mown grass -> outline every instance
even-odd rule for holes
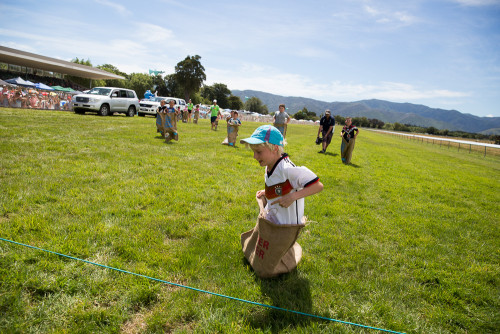
[[[500,162],[499,158],[465,153],[361,130],[350,167],[340,163],[338,129],[326,155],[318,154],[319,147],[313,144],[318,129],[305,125],[290,125],[286,150],[297,165],[305,165],[318,174],[325,187],[323,192],[306,199],[306,212],[310,222],[299,238],[305,254],[297,270],[275,279],[261,280],[248,268],[241,251],[239,234],[253,227],[258,211],[254,196],[263,186],[263,169],[253,160],[250,149],[222,146],[225,130],[211,131],[207,119],[197,124],[179,124],[180,142],[165,144],[156,133],[154,118],[101,117],[60,112],[0,109],[0,237],[133,272],[226,295],[308,313],[407,333],[497,333],[500,328],[500,249],[499,210]],[[144,279],[0,241],[0,333],[159,333],[220,332],[363,333],[371,330],[314,319],[229,300]],[[259,123],[244,123],[239,137],[249,136]]]

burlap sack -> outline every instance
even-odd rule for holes
[[[163,120],[160,113],[157,113],[156,118],[156,122],[157,132],[160,132],[163,136],[163,125],[162,125],[164,121]]]
[[[243,253],[258,276],[262,278],[268,278],[289,272],[296,268],[302,257],[302,248],[296,241],[301,230],[305,225],[305,217],[300,225],[295,224],[285,225],[276,224],[264,218],[264,213],[262,210],[257,220],[256,226],[251,230],[241,234],[241,242]]]
[[[198,123],[199,115],[199,111],[200,110],[194,112],[194,114],[193,123],[196,124]]]
[[[284,138],[286,136],[287,128],[287,124],[285,123],[281,124],[277,123],[274,123],[273,126],[276,127],[282,134]]]
[[[173,139],[178,140],[178,136],[176,135],[177,131],[177,124],[176,117],[175,113],[170,113],[169,117],[170,116],[172,127],[167,127],[165,126],[166,120],[166,113],[159,113],[159,114],[161,118],[161,132],[163,136],[166,140],[167,142]]]
[[[227,126],[227,130],[228,134],[227,136],[222,143],[222,144],[226,145],[230,145],[231,144],[234,146],[236,143],[236,138],[237,140],[239,126],[235,125],[231,125],[229,123]]]
[[[239,126],[235,125],[228,125],[228,143],[233,145],[236,143],[236,139],[238,135],[238,132]],[[232,129],[229,129],[230,128]]]

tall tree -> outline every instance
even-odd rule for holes
[[[156,91],[158,96],[168,96],[168,93],[166,83],[164,79],[161,75],[162,74],[157,74],[151,77],[153,85],[153,86],[151,90],[154,94]]]
[[[144,97],[144,93],[148,90],[152,90],[153,82],[153,80],[151,76],[147,74],[141,73],[132,73],[129,77],[129,88],[134,90],[136,93],[139,99],[141,99]]]
[[[245,109],[254,112],[261,114],[268,114],[268,110],[267,106],[262,104],[262,102],[259,98],[255,97],[252,97],[246,101],[245,105]]]
[[[164,96],[174,97],[178,97],[182,96],[182,88],[179,84],[176,78],[176,74],[168,74],[170,75],[166,75],[164,80],[166,85],[166,93]]]
[[[113,65],[109,64],[106,64],[102,65],[96,66],[101,69],[124,77],[126,79],[107,79],[105,80],[106,86],[110,87],[114,87],[129,88],[128,85],[128,76],[126,73],[122,72],[116,67]]]
[[[243,103],[240,98],[240,97],[232,95],[230,95],[228,99],[228,104],[230,109],[235,110],[241,110],[243,107]]]
[[[184,97],[186,101],[189,100],[191,94],[195,93],[199,91],[203,83],[206,79],[205,70],[200,61],[201,57],[197,55],[191,57],[188,55],[185,59],[177,64],[175,68],[175,77],[177,82],[183,89]]]
[[[224,109],[229,107],[228,96],[232,93],[227,87],[227,85],[220,83],[215,83],[211,86],[204,86],[201,93],[202,97],[209,100],[210,104],[215,98],[219,106]]]

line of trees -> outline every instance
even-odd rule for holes
[[[302,108],[304,109],[298,111],[297,113],[293,114],[293,118],[297,120],[311,120],[315,121],[320,119],[319,118],[316,114],[316,113],[308,111],[306,107]]]
[[[231,92],[225,84],[220,83],[216,83],[210,86],[204,84],[206,79],[205,68],[202,66],[199,55],[191,56],[188,55],[185,59],[176,64],[175,73],[163,75],[159,74],[153,75],[142,73],[135,73],[127,74],[110,64],[99,65],[98,68],[124,77],[126,79],[93,80],[92,86],[122,87],[135,90],[139,98],[143,97],[146,91],[156,92],[158,96],[183,97],[187,102],[190,98],[194,104],[212,104],[213,99],[217,99],[218,105],[224,109],[228,108],[237,110],[241,110],[244,105],[240,98],[231,94]],[[66,78],[81,86],[90,88],[88,79],[68,75]],[[89,66],[93,66],[89,60],[75,58],[72,62]]]

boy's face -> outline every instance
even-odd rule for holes
[[[279,110],[280,112],[284,112],[285,111],[285,107],[281,106],[280,105]]]
[[[274,166],[276,162],[280,157],[279,153],[271,150],[268,148],[263,146],[259,146],[259,147],[252,148],[252,149],[254,153],[254,159],[258,161],[261,167],[266,167],[266,166],[270,169]]]

